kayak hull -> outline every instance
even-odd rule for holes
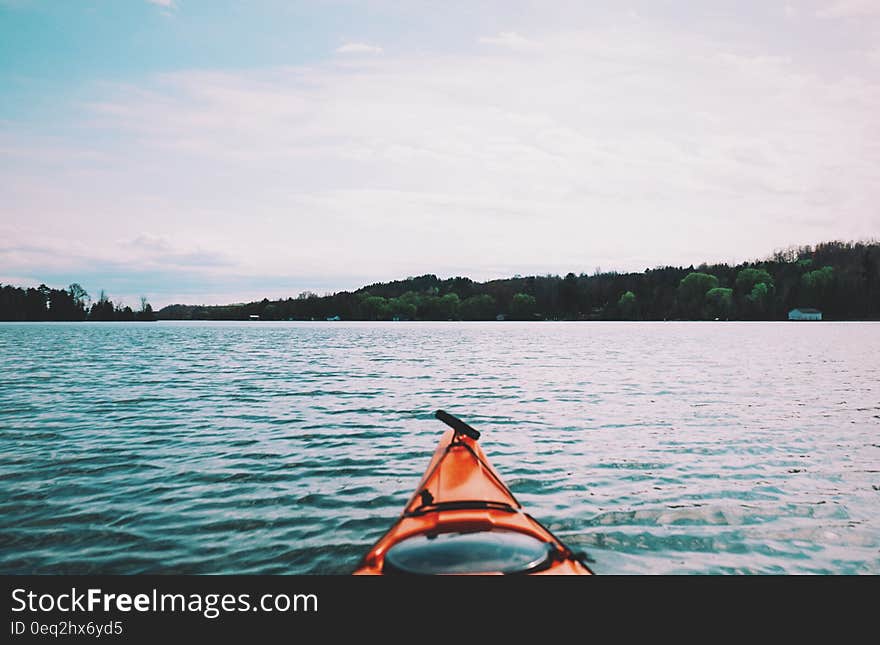
[[[386,556],[391,548],[417,536],[434,537],[447,534],[478,534],[482,532],[510,532],[535,538],[546,546],[549,556],[541,565],[525,573],[540,575],[552,574],[587,575],[592,573],[582,560],[541,524],[525,512],[490,464],[478,442],[453,430],[448,430],[443,435],[424,475],[400,517],[366,554],[355,571],[354,575],[381,575],[389,573]],[[497,573],[493,571],[479,571],[483,574]]]

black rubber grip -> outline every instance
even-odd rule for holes
[[[480,438],[480,432],[476,430],[463,421],[452,415],[442,410],[437,410],[435,413],[435,417],[458,432],[476,440]]]

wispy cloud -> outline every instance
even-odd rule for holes
[[[182,248],[178,245],[172,244],[167,238],[147,233],[142,233],[132,240],[120,241],[116,248],[120,248],[127,260],[136,259],[138,265],[142,267],[159,266],[169,269],[191,267],[210,269],[217,267],[226,267],[235,264],[225,253],[203,249],[198,247]]]
[[[538,43],[528,39],[515,32],[503,32],[494,36],[481,37],[477,40],[483,44],[504,47],[516,50],[523,50],[534,49],[538,47]]]
[[[136,266],[141,270],[164,269],[168,270],[189,269],[211,270],[233,265],[226,253],[201,248],[198,243],[188,243],[184,246],[173,244],[160,236],[144,233],[131,240],[115,240],[107,244],[94,244],[84,240],[64,240],[61,236],[46,235],[37,243],[16,243],[8,242],[0,245],[0,259],[23,270],[34,271],[84,268],[94,263],[115,264],[121,267]]]
[[[168,9],[175,8],[175,0],[147,0],[148,3],[160,6]]]
[[[816,15],[821,18],[860,18],[870,16],[880,16],[880,2],[877,0],[835,0],[816,10]]]
[[[334,51],[341,54],[381,54],[384,50],[380,47],[363,43],[353,42],[345,43]]]

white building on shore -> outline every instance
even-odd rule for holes
[[[789,311],[788,316],[788,320],[815,320],[822,321],[822,313],[820,310],[813,308],[796,308]]]

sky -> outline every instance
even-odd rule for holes
[[[96,298],[99,291],[134,307],[144,295],[156,308],[172,303],[215,304],[294,296],[306,290],[322,294],[425,273],[478,279],[602,270],[641,271],[652,266],[751,261],[792,245],[880,237],[880,0],[634,1],[629,2],[344,0],[0,0],[0,283],[61,288],[78,281]]]

